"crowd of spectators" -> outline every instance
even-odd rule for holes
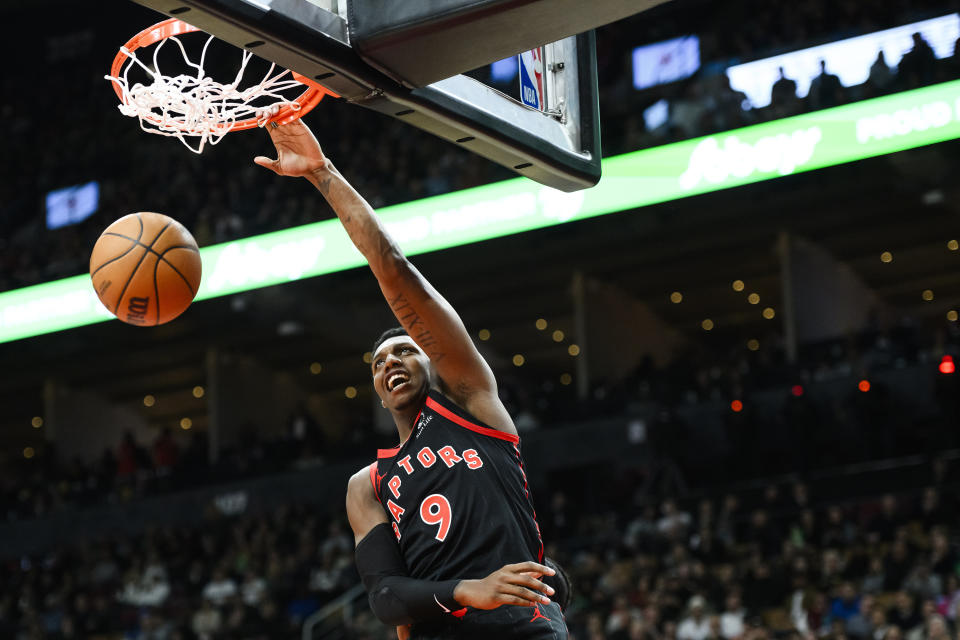
[[[656,502],[628,497],[636,487],[610,473],[607,495],[591,496],[534,486],[535,495],[550,500],[537,506],[549,556],[558,560],[570,576],[574,592],[565,617],[574,640],[758,640],[776,637],[794,640],[952,640],[958,636],[960,596],[956,487],[941,473],[923,491],[852,497],[842,477],[820,497],[805,483],[770,484],[723,492],[720,488]],[[310,506],[281,507],[265,514],[213,515],[200,528],[162,526],[139,535],[70,545],[29,557],[5,558],[0,576],[0,636],[18,640],[88,638],[243,640],[299,637],[302,621],[359,582],[352,563],[352,538],[340,518]],[[330,619],[349,640],[386,640],[396,633],[374,619],[359,596],[349,616]]]
[[[579,539],[582,546],[572,553],[556,550],[576,578],[578,593],[568,617],[576,638],[608,638],[693,640],[778,637],[882,640],[906,637],[920,639],[956,637],[959,592],[955,494],[929,487],[919,495],[905,498],[887,495],[874,499],[828,504],[817,501],[804,483],[787,488],[771,485],[751,498],[730,493],[719,500],[705,499],[685,505],[667,499],[658,509],[649,504],[622,521],[614,513],[594,520],[595,529]]]
[[[301,622],[319,606],[358,581],[352,562],[353,541],[339,520],[305,507],[281,507],[267,514],[235,518],[213,517],[200,528],[159,527],[132,538],[119,538],[53,550],[35,557],[6,558],[0,577],[0,637],[15,639],[122,638],[159,640],[179,638],[285,639],[298,637]]]
[[[98,505],[124,503],[150,496],[178,492],[205,486],[318,466],[329,461],[363,457],[376,449],[377,442],[369,438],[336,446],[325,444],[319,427],[306,410],[299,409],[290,415],[285,429],[279,435],[270,436],[259,433],[254,429],[244,432],[238,442],[223,446],[215,460],[211,460],[207,433],[202,430],[195,430],[181,440],[167,427],[147,442],[127,431],[115,446],[106,448],[95,461],[61,455],[55,443],[46,443],[30,460],[12,456],[0,472],[0,520],[14,521],[41,518],[64,509],[83,509]],[[353,432],[363,436],[362,428]]]

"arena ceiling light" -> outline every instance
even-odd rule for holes
[[[378,213],[409,256],[594,217],[900,151],[960,137],[960,80],[929,87],[605,159],[602,181],[594,188],[569,194],[520,178],[384,208]],[[340,271],[365,264],[334,219],[202,248],[204,278],[196,299],[206,299]],[[0,294],[0,343],[109,320],[113,317],[98,301],[86,274]]]

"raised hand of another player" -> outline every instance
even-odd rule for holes
[[[279,175],[298,177],[309,177],[316,171],[324,167],[327,161],[317,140],[310,130],[301,120],[297,119],[287,124],[275,126],[275,123],[269,123],[264,127],[270,136],[277,150],[277,159],[271,159],[264,156],[258,156],[253,160],[256,164],[270,169]]]
[[[480,580],[462,580],[454,590],[454,599],[461,604],[478,609],[494,609],[504,604],[526,606],[550,603],[549,595],[554,593],[553,589],[537,579],[542,575],[554,575],[554,569],[535,562],[530,561],[521,563],[507,565]]]

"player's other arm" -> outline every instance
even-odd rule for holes
[[[348,518],[355,536],[357,567],[367,591],[371,609],[382,622],[392,625],[405,625],[430,619],[465,606],[481,609],[493,609],[505,604],[531,606],[537,603],[549,603],[554,590],[537,579],[543,575],[554,575],[554,569],[533,561],[507,565],[482,579],[472,580],[429,581],[410,578],[384,511],[374,492],[367,467],[352,476],[348,483],[346,503]]]
[[[476,348],[457,313],[407,259],[372,208],[324,156],[315,138],[305,124],[298,120],[292,123],[267,129],[279,153],[276,161],[260,156],[254,161],[282,175],[306,177],[325,196],[354,244],[367,260],[393,313],[417,344],[430,358],[449,395],[482,421],[509,433],[517,434],[512,420],[497,396],[496,382],[491,370]]]

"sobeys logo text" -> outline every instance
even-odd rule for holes
[[[680,185],[687,190],[695,188],[703,181],[712,184],[718,184],[733,178],[744,179],[755,173],[777,173],[788,176],[811,159],[817,145],[822,139],[821,129],[815,126],[773,136],[762,137],[753,144],[744,142],[734,135],[724,137],[721,145],[717,137],[709,137],[698,143],[691,155],[686,171],[680,177]]]

